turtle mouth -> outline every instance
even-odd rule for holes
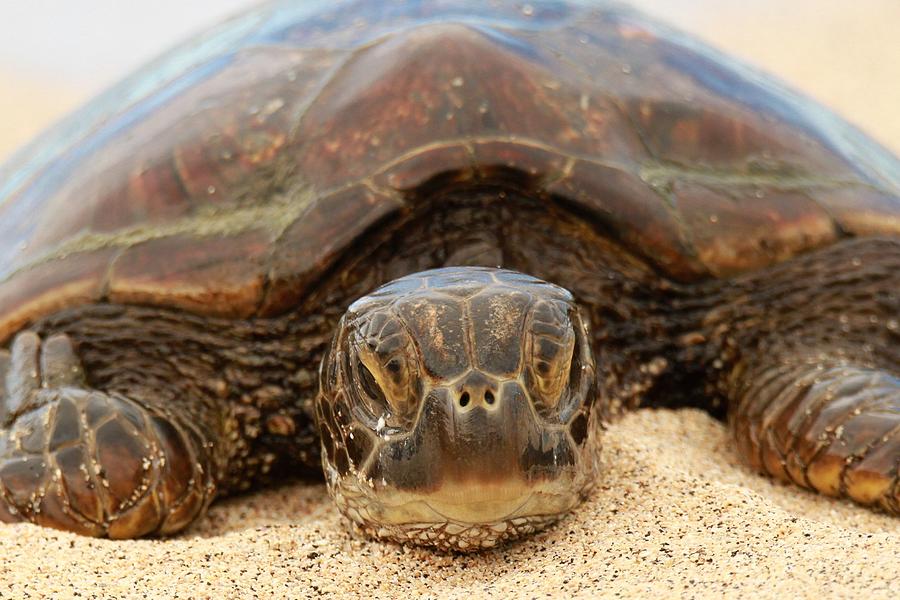
[[[476,483],[464,481],[448,481],[432,493],[409,492],[386,487],[373,489],[370,512],[383,523],[394,525],[422,522],[452,522],[469,525],[499,523],[525,517],[559,515],[571,509],[578,500],[578,494],[572,494],[572,488],[577,485],[571,476],[529,487],[524,481],[517,480],[489,483]]]
[[[522,515],[525,507],[532,504],[536,493],[519,478],[500,482],[476,482],[461,480],[444,482],[438,490],[422,497],[421,501],[443,520],[467,523],[485,523],[498,522]],[[416,502],[416,494],[406,494],[401,491],[397,491],[392,494],[383,494],[381,501],[383,506],[395,509]],[[385,513],[393,512],[386,509]]]
[[[570,480],[549,482],[528,490],[521,484],[473,485],[470,481],[460,485],[448,485],[430,495],[393,489],[386,485],[377,485],[373,488],[356,478],[344,478],[333,489],[333,495],[341,512],[348,517],[356,530],[368,536],[397,542],[431,546],[440,550],[470,552],[490,548],[542,529],[561,519],[586,496],[592,486],[593,478],[582,478],[577,482]],[[328,479],[340,476],[332,470]]]
[[[384,439],[355,472],[342,473],[326,464],[329,486],[340,510],[365,534],[396,541],[430,545],[449,550],[469,551],[492,546],[545,527],[562,517],[583,499],[593,482],[596,466],[593,444],[575,444],[564,425],[548,425],[538,416],[519,385],[505,384],[490,411],[479,406],[460,415],[449,390],[434,390],[426,399],[414,430]]]

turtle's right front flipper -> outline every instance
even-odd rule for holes
[[[172,533],[193,522],[215,495],[214,470],[203,431],[183,415],[153,402],[153,389],[145,388],[131,397],[90,389],[70,338],[58,334],[42,340],[33,332],[23,332],[14,339],[10,351],[0,351],[0,376],[6,381],[0,392],[0,521],[26,521],[83,534],[119,538]]]

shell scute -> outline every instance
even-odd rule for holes
[[[264,299],[260,312],[264,315],[276,314],[296,304],[307,290],[308,285],[338,258],[346,248],[380,220],[401,209],[403,204],[399,197],[376,191],[362,184],[358,184],[347,189],[336,192],[321,201],[314,202],[287,227],[276,243],[269,266],[268,275],[270,283],[268,295]]]
[[[857,236],[896,235],[900,230],[900,197],[868,186],[850,186],[836,189],[810,189],[810,195],[833,216],[842,231]]]
[[[789,191],[752,186],[731,186],[725,189],[691,182],[676,182],[671,189],[674,201],[683,218],[699,260],[714,276],[724,277],[777,262],[801,252],[825,245],[837,239],[838,233],[829,214],[802,191]]]
[[[828,154],[798,132],[782,128],[772,118],[732,106],[709,108],[718,102],[711,98],[703,98],[699,106],[690,103],[661,100],[626,103],[626,110],[641,132],[641,137],[655,158],[663,162],[698,167],[727,169],[733,172],[750,174],[765,167],[809,173],[828,173],[834,179],[854,180],[856,176],[847,164],[836,157]]]
[[[480,31],[463,24],[427,25],[399,33],[360,54],[339,73],[306,115],[297,136],[304,141],[299,153],[299,169],[313,177],[310,183],[325,190],[344,182],[363,178],[399,157],[447,139],[467,143],[493,139],[512,143],[532,139],[552,147],[560,154],[614,155],[618,160],[647,156],[634,129],[620,118],[614,104],[600,100],[582,110],[581,91],[561,87],[553,72],[516,54]]]
[[[594,216],[605,231],[651,262],[662,265],[666,271],[684,279],[695,279],[709,273],[692,252],[685,231],[672,207],[668,206],[664,197],[635,174],[623,169],[580,161],[572,167],[569,176],[547,186],[548,192],[569,199]]]
[[[0,282],[0,340],[8,339],[12,334],[41,316],[79,304],[99,301],[103,298],[105,279],[109,265],[118,253],[118,249],[106,248],[87,253],[81,253],[35,265],[28,272],[29,277],[12,277]]]
[[[277,151],[285,144],[294,114],[316,84],[314,74],[328,67],[335,56],[309,52],[261,49],[238,53],[226,69],[197,84],[177,100],[135,122],[127,131],[105,134],[110,138],[58,187],[42,186],[41,208],[18,216],[14,207],[29,204],[28,196],[36,191],[29,187],[0,204],[0,254],[14,257],[0,265],[0,277],[6,274],[3,266],[13,270],[42,258],[63,244],[88,235],[167,223],[189,216],[205,207],[258,202],[280,184],[276,163]],[[43,177],[52,178],[55,165],[48,165]],[[278,98],[288,103],[273,111]],[[285,74],[295,71],[299,74],[291,82]],[[24,244],[23,251],[11,244]]]
[[[226,317],[250,317],[258,308],[265,283],[264,266],[269,256],[274,235],[269,230],[252,230],[227,238],[215,236],[206,237],[190,234],[154,239],[129,247],[117,258],[110,271],[107,295],[111,301],[122,303],[153,303]],[[159,261],[159,255],[168,257],[168,261]],[[160,290],[165,290],[164,298],[160,299]]]

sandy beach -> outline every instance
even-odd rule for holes
[[[610,428],[605,438],[605,472],[592,499],[555,527],[505,548],[478,555],[452,555],[355,538],[332,508],[322,485],[297,484],[217,503],[206,518],[178,539],[121,542],[91,539],[27,525],[0,526],[0,597],[72,597],[76,590],[84,597],[223,598],[337,597],[352,598],[543,598],[652,597],[865,598],[895,598],[900,590],[896,562],[900,552],[900,520],[774,483],[747,471],[733,451],[725,429],[703,412],[642,410]]]
[[[355,538],[333,508],[322,484],[297,483],[219,502],[189,531],[171,540],[99,541],[30,525],[0,525],[0,598],[307,598],[324,597],[403,598],[700,597],[719,598],[897,598],[900,593],[900,519],[775,483],[746,469],[736,455],[725,426],[698,410],[665,411],[644,409],[611,426],[604,438],[604,473],[592,497],[561,523],[535,536],[491,552],[465,557]],[[835,108],[900,153],[900,81],[884,67],[884,52],[900,61],[900,46],[896,34],[900,5],[892,0],[862,3],[874,7],[867,29],[859,19],[842,31],[841,44],[790,39],[790,22],[752,17],[739,28],[735,9],[696,17],[693,27],[713,42],[767,67]],[[81,90],[57,87],[0,70],[0,157],[84,98]],[[825,36],[839,28],[838,3],[825,0],[812,19],[820,19]],[[797,55],[798,46],[811,53],[804,64]],[[746,29],[763,27],[755,37]]]

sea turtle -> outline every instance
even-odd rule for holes
[[[0,176],[0,416],[0,518],[116,538],[175,533],[195,520],[215,497],[320,466],[341,511],[371,536],[464,550],[487,547],[551,523],[584,498],[597,476],[602,424],[630,407],[698,405],[729,421],[740,453],[753,468],[823,493],[900,514],[900,166],[895,158],[829,112],[753,71],[627,8],[554,1],[329,1],[267,4],[233,20],[131,77],[21,152]]]

